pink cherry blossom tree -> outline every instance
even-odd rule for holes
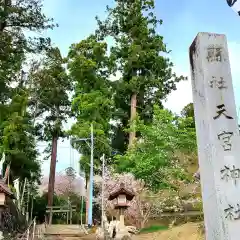
[[[143,228],[147,222],[149,218],[154,217],[160,217],[162,212],[181,212],[186,211],[185,207],[190,204],[193,208],[201,204],[201,196],[199,196],[199,189],[196,189],[197,184],[189,184],[182,181],[174,181],[174,185],[176,186],[178,190],[170,189],[163,189],[155,193],[154,193],[147,189],[143,181],[136,180],[133,175],[129,173],[121,174],[112,174],[113,171],[106,169],[105,171],[106,173],[104,179],[104,199],[105,207],[104,205],[105,212],[111,215],[115,215],[117,211],[114,211],[114,202],[108,200],[110,193],[118,189],[122,182],[128,190],[132,191],[135,195],[134,199],[130,202],[129,207],[125,213],[126,222],[139,228]],[[102,195],[101,197],[101,192],[96,200],[101,204]]]
[[[82,177],[78,176],[68,176],[67,174],[63,173],[59,172],[61,173],[56,173],[55,181],[54,192],[58,195],[62,195],[67,196],[71,193],[74,193],[79,195],[80,196],[85,196],[84,181],[84,180]],[[40,191],[41,193],[49,191],[48,190],[48,182],[49,178],[50,177],[46,176],[42,178],[42,181],[40,187]]]
[[[130,202],[129,207],[125,212],[125,216],[126,222],[139,228],[143,228],[149,218],[155,207],[153,203],[148,199],[146,197],[147,190],[143,182],[139,180],[136,180],[132,174],[110,174],[112,173],[106,169],[106,173],[104,179],[104,201],[105,205],[104,207],[105,211],[109,213],[113,213],[114,205],[113,201],[108,201],[108,198],[111,192],[116,191],[119,187],[122,182],[128,190],[132,191],[135,195],[134,199]],[[100,194],[97,199],[97,201],[101,202],[102,195]]]

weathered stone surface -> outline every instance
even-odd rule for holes
[[[190,60],[192,76],[193,99],[196,125],[198,149],[198,156],[200,168],[201,180],[206,236],[206,240],[238,240],[240,235],[240,160],[240,150],[239,131],[237,119],[237,115],[232,82],[230,66],[227,45],[226,35],[206,33],[199,33],[190,47]]]

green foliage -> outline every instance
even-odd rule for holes
[[[41,196],[39,196],[39,195],[34,198],[33,205],[33,217],[36,217],[37,221],[38,221],[41,223],[43,223],[45,221],[46,209],[48,201],[47,197],[47,193],[46,193]],[[67,204],[67,200],[64,198],[60,197],[56,195],[54,195],[53,198],[53,206],[66,206]],[[53,214],[53,221],[56,221],[60,216],[55,215],[57,214]]]
[[[53,28],[52,19],[46,17],[42,12],[42,5],[41,0],[25,0],[17,1],[5,0],[0,2],[1,15],[0,24],[0,46],[1,50],[0,57],[0,90],[1,88],[0,101],[3,103],[9,96],[9,83],[15,80],[14,79],[20,70],[23,62],[26,58],[26,53],[40,53],[45,49],[49,47],[50,42],[49,38],[40,37],[28,38],[25,36],[23,31],[40,32],[46,29]]]
[[[5,164],[5,168],[7,164],[11,164],[11,175],[13,178],[13,180],[19,176],[22,181],[25,177],[32,182],[39,181],[40,175],[40,164],[37,159],[38,153],[36,147],[34,132],[34,128],[32,124],[32,120],[31,115],[27,110],[26,112],[28,94],[26,93],[26,89],[20,88],[15,88],[14,94],[11,102],[7,105],[5,105],[6,109],[5,115],[1,122],[0,129],[2,133],[1,142],[1,150],[5,152],[6,159]]]
[[[92,122],[94,130],[94,156],[96,165],[96,169],[98,172],[99,159],[104,152],[108,157],[111,151],[109,137],[110,126],[109,122],[111,118],[112,108],[113,103],[112,100],[112,88],[109,80],[112,64],[110,60],[107,56],[107,44],[104,42],[98,42],[94,36],[91,36],[77,44],[73,44],[70,49],[68,56],[68,65],[69,75],[74,84],[74,94],[72,104],[72,109],[77,121],[72,127],[70,133],[76,141],[80,138],[90,138],[90,127]],[[73,144],[75,148],[79,150],[83,155],[81,159],[81,167],[87,177],[89,171],[90,147],[83,141],[78,141]]]
[[[189,103],[189,104],[185,106],[181,112],[181,116],[185,118],[189,118],[189,124],[192,124],[192,128],[195,128],[195,121],[194,110],[193,103]]]
[[[186,153],[196,153],[196,146],[197,148],[196,141],[195,122],[194,122],[192,117],[188,117],[186,118],[178,117],[176,123],[176,125],[178,129],[179,140],[178,144],[178,148],[181,152]]]
[[[1,149],[1,153],[5,152],[6,156],[6,160],[5,165],[11,162],[11,176],[10,181],[19,176],[22,181],[25,177],[32,182],[38,181],[40,176],[40,164],[37,160],[38,153],[36,149],[33,114],[29,109],[30,88],[26,80],[27,76],[23,70],[22,70],[29,53],[36,54],[40,53],[49,48],[50,38],[39,37],[29,38],[25,35],[26,31],[34,33],[40,33],[45,30],[54,27],[52,23],[52,19],[47,18],[42,12],[42,5],[41,0],[25,0],[17,1],[5,0],[0,2],[1,15],[0,22],[0,46],[1,50],[0,55],[0,127],[1,138],[0,141]]]
[[[68,197],[72,205],[78,206],[76,208],[76,212],[73,213],[73,218],[72,220],[73,224],[79,224],[80,219],[81,209],[82,207],[83,213],[83,221],[85,222],[86,203],[84,198],[83,204],[83,208],[81,205],[82,203],[81,198],[78,194],[70,193],[67,197],[65,196],[54,195],[53,200],[53,206],[67,206]],[[48,205],[47,193],[44,193],[42,196],[38,195],[34,198],[33,205],[33,217],[36,217],[37,221],[41,223],[45,222],[46,211],[47,203]],[[53,215],[53,223],[60,223],[65,224],[67,219],[65,214],[61,213],[58,214],[56,213],[54,214]],[[93,219],[100,221],[101,217],[101,208],[99,204],[95,203],[93,205]],[[31,207],[30,205],[29,208]]]
[[[115,94],[114,95],[115,108],[114,115],[114,120],[117,120],[119,124],[114,128],[113,147],[123,153],[126,149],[127,135],[124,131],[129,122],[130,116],[130,99],[133,94],[137,94],[137,107],[140,118],[146,122],[152,122],[153,106],[155,104],[162,106],[162,101],[172,90],[176,90],[176,83],[183,79],[183,77],[178,77],[172,72],[173,63],[165,56],[169,52],[163,42],[163,37],[157,33],[157,28],[162,24],[162,20],[158,20],[154,14],[155,0],[145,1],[147,0],[117,0],[114,8],[107,7],[108,16],[106,20],[102,21],[97,18],[99,27],[96,32],[99,39],[103,39],[106,37],[112,37],[115,43],[110,52],[110,57],[116,64],[116,70],[120,73],[122,77],[114,83]]]
[[[140,131],[141,137],[136,144],[134,148],[129,149],[125,155],[116,157],[116,166],[119,172],[132,172],[136,178],[144,180],[146,186],[155,191],[166,188],[170,188],[177,189],[176,181],[188,181],[190,180],[185,170],[179,160],[177,153],[182,152],[188,153],[196,150],[195,130],[189,127],[185,123],[189,120],[187,119],[178,118],[167,110],[162,110],[157,106],[155,106],[152,124],[146,124],[142,121],[138,120],[136,124],[137,131]]]
[[[166,226],[156,226],[155,225],[145,228],[141,229],[140,232],[141,233],[150,233],[160,231],[166,230],[169,228]]]
[[[41,140],[49,143],[48,154],[51,147],[51,140],[66,137],[62,124],[71,116],[75,116],[76,122],[68,133],[74,140],[90,137],[90,125],[94,126],[94,150],[95,174],[100,172],[100,156],[105,153],[107,160],[111,160],[112,149],[124,154],[126,150],[129,129],[130,109],[130,100],[133,95],[137,94],[137,106],[139,119],[134,122],[139,140],[134,148],[127,151],[125,155],[116,157],[116,168],[121,172],[131,172],[139,179],[143,179],[148,187],[154,190],[166,188],[176,188],[176,181],[189,181],[179,160],[178,152],[186,154],[196,150],[193,108],[191,103],[183,109],[181,116],[175,116],[165,110],[161,110],[163,101],[169,93],[176,89],[176,83],[184,78],[178,76],[172,71],[173,63],[166,57],[169,52],[164,44],[162,36],[157,33],[157,28],[162,24],[162,20],[158,20],[154,14],[154,0],[116,0],[115,8],[107,8],[108,15],[105,21],[98,20],[98,28],[95,35],[92,35],[76,44],[71,45],[67,60],[68,75],[66,71],[66,59],[63,59],[59,49],[51,47],[49,38],[38,37],[29,38],[24,34],[25,30],[36,33],[54,27],[52,20],[43,15],[41,0],[21,0],[15,1],[5,0],[0,3],[1,14],[0,25],[0,84],[0,139],[1,151],[7,155],[5,165],[11,162],[11,181],[19,176],[22,181],[26,177],[32,184],[40,180],[40,164],[37,158],[39,154],[36,149],[36,136]],[[89,172],[90,148],[86,142],[75,141],[72,145],[82,153],[81,167],[88,179]],[[47,203],[46,195],[34,199],[34,214],[43,222]],[[33,63],[28,75],[21,70],[28,59],[28,53],[44,53],[43,60]],[[115,45],[109,50],[104,39],[109,37],[113,38]],[[66,199],[54,196],[54,204],[66,204]],[[71,195],[71,201],[79,207],[80,201],[78,197]],[[94,209],[95,216],[100,217],[99,205],[95,204]],[[110,78],[119,72],[121,77],[113,83]],[[69,96],[73,89],[73,99],[70,103]],[[115,126],[110,125],[111,120],[117,121]],[[93,194],[97,195],[97,188]],[[37,119],[41,118],[40,124]]]

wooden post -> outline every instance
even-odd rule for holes
[[[198,156],[201,176],[201,180],[203,203],[205,227],[207,240],[238,240],[240,236],[240,151],[239,132],[237,120],[237,115],[234,97],[231,74],[227,45],[227,41],[225,35],[205,33],[199,33],[190,47],[190,58],[192,78],[193,97],[198,147]]]
[[[0,228],[2,228],[3,224],[2,211],[3,213],[3,206],[0,206]],[[0,229],[0,231],[1,231],[1,230]]]
[[[35,236],[36,228],[36,220],[34,217],[33,224],[32,236],[32,240],[34,240]]]
[[[72,206],[70,204],[70,226],[72,223]]]
[[[83,224],[83,206],[84,200],[82,195],[81,198],[81,210],[80,215],[81,221],[80,219],[81,223],[81,227]]]
[[[50,206],[50,210],[49,219],[49,225],[53,224],[52,223],[53,211],[53,210],[52,206]]]
[[[67,211],[67,226],[69,223],[69,211]]]
[[[26,240],[29,240],[30,231],[28,227],[27,231],[27,235]]]

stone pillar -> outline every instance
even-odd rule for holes
[[[121,212],[120,219],[120,227],[124,227],[125,225],[124,220],[124,216]]]
[[[196,127],[198,150],[198,156],[200,169],[204,216],[206,235],[206,240],[239,240],[240,236],[240,153],[239,130],[237,120],[237,115],[234,97],[231,73],[227,45],[227,41],[225,35],[206,33],[199,33],[190,47],[190,59],[192,78],[193,97]]]

